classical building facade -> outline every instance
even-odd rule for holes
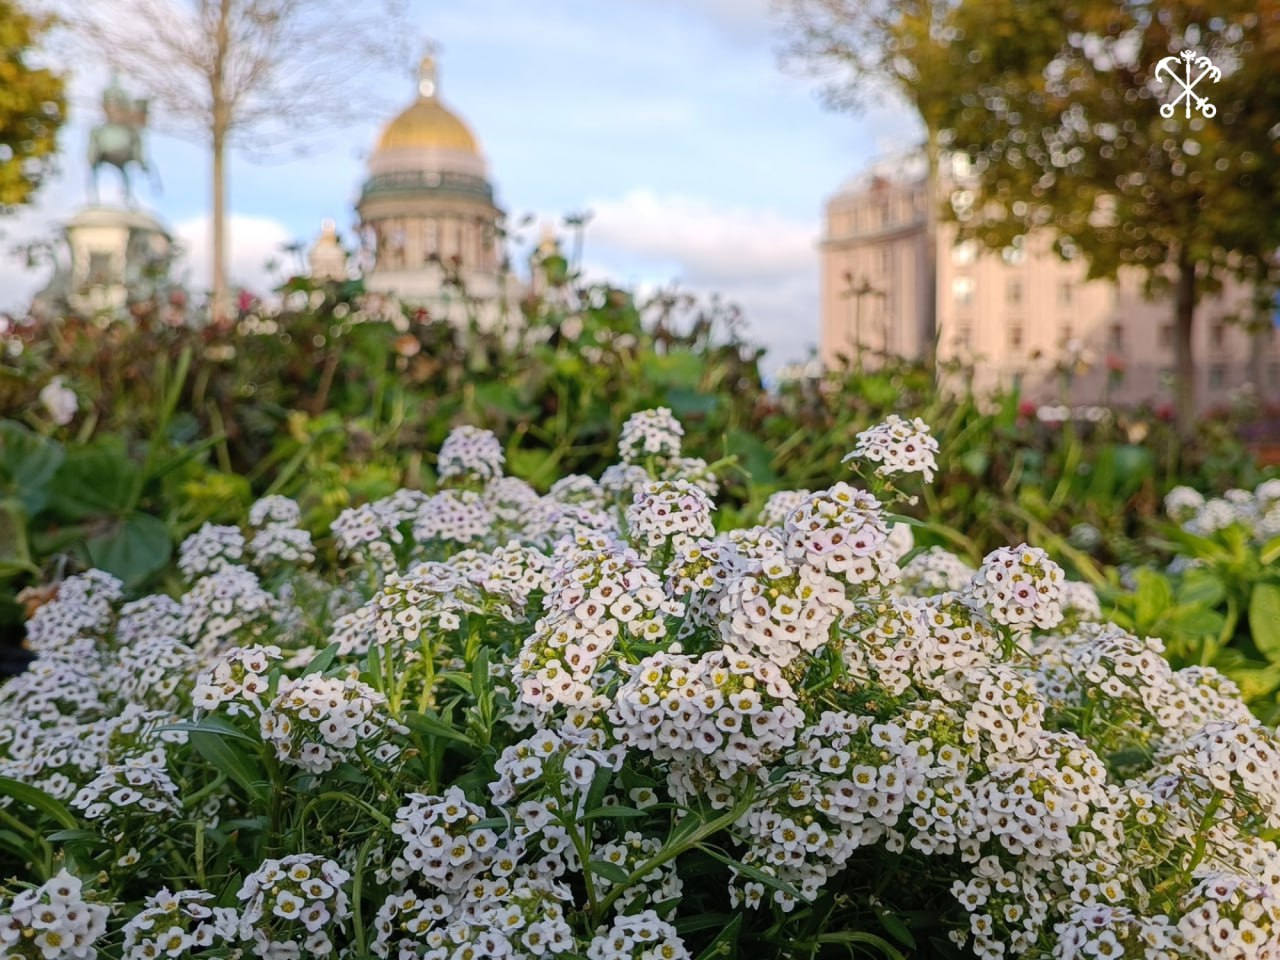
[[[1051,234],[1030,234],[1022,245],[993,253],[971,242],[956,244],[954,227],[941,223],[937,234],[936,339],[938,360],[960,360],[971,368],[977,389],[1020,382],[1025,396],[1035,402],[1169,404],[1174,353],[1171,299],[1147,299],[1137,274],[1122,274],[1117,281],[1087,280],[1083,258],[1065,260],[1053,251]],[[878,165],[845,184],[827,203],[822,249],[821,354],[824,363],[875,363],[885,354],[921,358],[930,345],[926,259],[926,183],[924,165],[914,157]],[[1204,407],[1224,407],[1244,388],[1280,401],[1280,331],[1250,334],[1231,319],[1252,316],[1254,308],[1246,288],[1228,284],[1219,295],[1203,299],[1197,309],[1194,343],[1200,401]],[[964,192],[964,170],[953,166],[943,179],[946,190]]]
[[[503,211],[497,206],[487,167],[477,139],[466,123],[440,100],[437,61],[429,54],[421,63],[416,100],[385,125],[379,136],[357,204],[363,276],[369,290],[390,294],[427,309],[433,317],[459,322],[471,316],[489,327],[513,316],[517,290],[506,266],[501,230]]]

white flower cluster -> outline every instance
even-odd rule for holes
[[[131,816],[153,816],[178,814],[181,810],[177,787],[164,768],[146,759],[135,759],[122,764],[108,765],[92,780],[80,789],[72,801],[72,806],[82,811],[85,819],[104,821],[104,829],[113,831],[124,840],[123,830]]]
[[[6,958],[22,958],[26,960],[94,960],[98,954],[94,944],[106,934],[110,908],[83,897],[83,882],[63,869],[43,885],[19,892],[9,903],[0,902],[0,952]]]
[[[467,544],[479,543],[488,537],[494,526],[495,519],[481,494],[470,490],[442,490],[429,498],[423,503],[414,519],[412,530],[414,540],[421,544],[439,541]]]
[[[683,604],[666,596],[659,576],[645,566],[636,551],[616,543],[601,549],[572,550],[552,569],[553,588],[544,601],[545,616],[538,620],[519,653],[513,674],[525,703],[547,710],[558,704],[586,708],[602,706],[592,681],[617,644],[632,639],[650,643],[660,641],[667,635],[667,618],[683,614]]]
[[[38,397],[45,410],[55,425],[64,426],[71,422],[78,409],[78,399],[76,393],[64,384],[63,377],[59,375],[52,378],[39,392]]]
[[[367,758],[368,762],[389,763],[400,753],[399,746],[387,739],[388,733],[408,733],[407,729],[393,720],[385,711],[387,697],[360,681],[354,668],[342,677],[327,678],[317,674],[282,681],[276,695],[259,716],[262,739],[274,747],[278,759],[313,774],[324,773],[340,763]]]
[[[58,584],[56,597],[39,608],[27,623],[27,647],[37,653],[54,653],[69,647],[82,637],[105,637],[113,624],[116,607],[123,597],[123,585],[118,579],[102,571],[92,570],[70,577]]]
[[[736,547],[727,539],[707,539],[685,540],[675,545],[672,558],[665,570],[667,594],[685,603],[685,615],[677,634],[678,640],[686,640],[698,630],[704,629],[713,635],[718,635],[717,626],[722,603],[728,586],[744,565]]]
[[[461,790],[454,786],[439,797],[410,792],[406,797],[407,802],[397,810],[392,832],[403,842],[403,849],[392,865],[391,875],[399,880],[418,875],[436,888],[449,892],[460,892],[487,865],[499,842],[495,831],[485,828],[471,829],[486,816],[483,808],[467,800]]]
[[[339,950],[332,937],[340,934],[352,912],[345,886],[351,878],[349,873],[334,861],[315,854],[299,853],[279,859],[269,859],[245,878],[237,896],[243,903],[239,920],[239,939],[252,942],[253,952],[264,960],[296,960],[300,957],[327,957]]]
[[[216,897],[203,889],[172,892],[163,888],[156,893],[147,897],[141,910],[124,925],[122,955],[125,960],[157,960],[161,957],[177,958],[197,955],[210,948],[225,947],[238,939],[240,917],[234,908],[215,906]]]
[[[245,549],[245,539],[239,527],[228,525],[217,525],[205,522],[198,531],[185,538],[179,547],[178,566],[187,582],[192,582],[200,578],[241,564]]]
[[[630,748],[650,753],[656,760],[670,760],[668,782],[678,799],[693,796],[702,782],[734,780],[738,775],[759,769],[791,745],[804,717],[778,665],[750,654],[726,649],[694,658],[679,654],[657,653],[640,662],[616,695],[608,714],[618,740]]]
[[[988,610],[994,621],[1019,631],[1026,631],[1034,627],[1045,631],[1055,627],[1063,620],[1062,597],[1065,575],[1061,567],[1051,560],[1043,549],[1024,546],[998,548],[987,555],[974,578],[971,590],[973,598]]]
[[[1261,483],[1252,491],[1236,489],[1226,491],[1221,498],[1206,498],[1193,488],[1178,486],[1169,491],[1164,500],[1165,511],[1169,518],[1183,527],[1187,532],[1206,537],[1211,537],[1230,528],[1239,527],[1257,542],[1264,543],[1280,535],[1280,480],[1272,479]]]
[[[1175,960],[1186,955],[1184,950],[1185,942],[1177,928],[1164,915],[1140,916],[1127,907],[1094,903],[1079,905],[1067,919],[1055,925],[1056,940],[1051,957],[1055,960],[1093,960],[1097,958],[1140,958],[1144,960]]]
[[[721,602],[720,630],[724,641],[740,651],[757,654],[784,668],[800,657],[823,648],[830,640],[832,629],[842,614],[850,611],[851,604],[840,581],[805,562],[792,563],[778,553],[761,560],[748,560],[743,565],[743,571],[729,582]]]
[[[255,645],[242,648],[232,648],[219,657],[197,677],[192,698],[197,714],[216,711],[223,707],[230,716],[258,716],[262,710],[262,699],[269,689],[268,673],[284,659],[280,648],[273,645]]]
[[[1280,952],[1280,901],[1274,882],[1221,869],[1203,871],[1200,881],[1185,897],[1180,906],[1182,913],[1177,930],[1187,947],[1199,956],[1210,958],[1275,958]]]
[[[494,803],[509,804],[528,785],[539,781],[546,775],[556,776],[562,772],[569,789],[575,793],[575,802],[585,804],[586,794],[598,773],[603,770],[617,771],[621,766],[625,752],[621,744],[606,748],[604,731],[598,727],[575,727],[571,721],[558,730],[542,729],[525,739],[505,748],[495,765],[496,780],[488,785]],[[585,722],[589,715],[581,712],[575,716]]]
[[[922,473],[925,483],[933,483],[939,442],[930,434],[929,426],[919,418],[907,420],[897,415],[890,415],[885,421],[859,433],[856,438],[855,449],[844,458],[844,463],[857,458],[877,464],[876,473],[885,476],[909,473]]]
[[[278,525],[292,527],[301,524],[301,510],[297,502],[291,498],[278,495],[269,495],[256,500],[249,512],[249,525],[259,530]]]
[[[340,556],[390,572],[396,569],[396,548],[405,541],[399,527],[401,523],[412,519],[416,509],[407,517],[383,502],[377,502],[344,509],[330,526]]]
[[[618,442],[619,459],[626,464],[641,464],[650,458],[661,461],[680,456],[684,430],[669,408],[660,407],[633,414],[623,425]]]
[[[674,926],[662,920],[655,911],[648,909],[631,916],[617,916],[607,929],[602,928],[591,941],[586,952],[587,960],[687,960],[691,957]]]
[[[666,545],[695,538],[714,536],[715,530],[712,522],[713,504],[702,488],[684,480],[663,480],[646,484],[636,495],[632,505],[626,510],[626,520],[630,538],[643,549],[654,550]]]
[[[280,600],[263,588],[256,574],[241,566],[226,566],[216,572],[197,580],[181,598],[184,637],[204,656],[226,645],[252,642],[268,630],[281,610]]]
[[[469,426],[461,426],[454,429],[448,434],[439,451],[437,472],[442,482],[451,481],[477,481],[483,483],[502,476],[505,457],[501,442],[493,432]]]
[[[883,586],[896,580],[900,574],[880,502],[870,494],[840,482],[827,489],[810,495],[787,517],[784,530],[787,559],[802,561],[816,570],[835,578],[869,596],[878,596]]]

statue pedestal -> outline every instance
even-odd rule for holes
[[[120,314],[130,302],[150,297],[167,281],[168,269],[175,253],[172,237],[161,222],[151,215],[142,211],[110,206],[90,206],[79,211],[66,224],[64,230],[69,256],[60,292],[70,310],[82,315]]]

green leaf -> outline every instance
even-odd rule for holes
[[[990,456],[986,451],[979,449],[969,449],[957,459],[964,470],[974,477],[982,477],[986,472],[990,463]]]
[[[319,673],[323,673],[330,668],[340,648],[340,644],[335,642],[327,646],[314,656],[300,676],[306,676]]]
[[[1226,591],[1220,577],[1214,570],[1195,567],[1185,570],[1177,590],[1179,604],[1198,604],[1210,607],[1217,606],[1225,600]]]
[[[1135,595],[1135,618],[1140,633],[1144,633],[1162,617],[1163,613],[1174,605],[1174,596],[1172,587],[1167,577],[1148,569],[1141,569],[1136,572],[1137,588]]]
[[[1249,606],[1248,619],[1253,642],[1258,651],[1274,663],[1280,660],[1280,584],[1262,583],[1254,586]]]
[[[87,541],[89,556],[94,565],[120,578],[127,585],[136,586],[168,564],[172,551],[172,541],[167,527],[160,519],[143,513],[132,513],[122,519],[111,521],[106,531],[90,537]]]
[[[0,578],[11,576],[21,573],[39,574],[39,569],[33,564],[27,534],[27,515],[22,503],[16,499],[0,500]]]
[[[66,453],[60,444],[34,433],[22,425],[12,421],[0,421],[0,492],[15,495],[29,516],[35,516],[47,505],[50,495],[50,482],[65,459]]]
[[[733,918],[698,956],[695,960],[716,960],[716,958],[733,958],[737,956],[738,940],[744,917],[743,913],[738,913]]]
[[[916,942],[908,926],[897,914],[890,910],[881,909],[876,912],[885,930],[897,941],[910,949],[916,949]]]
[[[204,717],[197,721],[184,721],[166,725],[160,729],[164,731],[177,731],[189,733],[207,733],[256,744],[262,741],[246,732],[225,717],[214,715]]]
[[[38,788],[8,777],[0,777],[0,797],[10,797],[19,803],[32,808],[52,818],[65,828],[71,830],[81,829],[79,822],[61,802]]]
[[[1260,561],[1264,566],[1268,566],[1280,558],[1280,534],[1270,540],[1261,547],[1260,556]]]
[[[127,456],[121,443],[102,442],[70,451],[52,479],[50,507],[72,520],[95,516],[124,514],[133,508],[132,498],[135,474],[142,468]]]
[[[807,902],[807,898],[794,887],[750,865],[738,861],[705,844],[696,844],[697,848],[709,856],[734,869],[741,875],[761,883],[767,887],[786,893],[801,902]]]
[[[590,867],[592,872],[616,884],[622,884],[628,880],[629,874],[624,868],[612,862],[600,860],[590,860]]]
[[[403,717],[405,723],[413,730],[423,734],[470,744],[469,738],[463,733],[442,721],[436,715],[409,711]]]
[[[250,795],[256,802],[264,803],[269,799],[270,786],[266,774],[245,749],[232,745],[222,734],[200,731],[190,733],[189,741],[193,749],[216,769],[224,773]]]
[[[597,808],[590,811],[579,818],[584,821],[598,819],[616,819],[643,817],[647,815],[646,811],[637,808],[621,805],[611,805]]]

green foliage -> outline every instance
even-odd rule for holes
[[[49,173],[57,147],[56,137],[65,117],[66,103],[63,76],[49,69],[34,66],[29,62],[34,49],[51,25],[49,19],[28,13],[19,0],[0,0],[0,212],[27,203]]]
[[[1280,175],[1274,129],[1280,118],[1280,98],[1271,77],[1280,40],[1276,3],[1239,0],[1207,6],[1094,0],[1065,6],[1049,0],[986,0],[956,4],[952,24],[958,53],[943,70],[953,95],[941,120],[944,146],[972,159],[972,177],[943,209],[958,225],[960,238],[973,236],[994,247],[1006,247],[1039,227],[1053,229],[1058,252],[1087,258],[1090,277],[1113,277],[1125,269],[1140,271],[1150,288],[1176,288],[1175,333],[1180,424],[1189,433],[1195,412],[1191,344],[1194,305],[1202,293],[1215,290],[1226,275],[1260,285],[1258,308],[1262,312],[1277,279],[1273,252],[1280,241]],[[1210,119],[1180,107],[1166,120],[1159,107],[1176,93],[1154,75],[1159,61],[1188,49],[1211,59],[1223,72],[1219,82],[1202,81],[1195,93],[1210,96],[1217,113]]]

